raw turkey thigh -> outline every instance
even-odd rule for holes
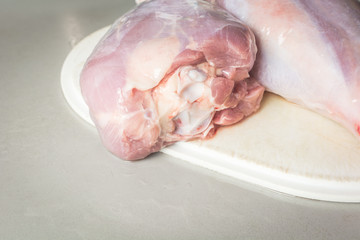
[[[105,147],[120,158],[131,160],[143,158],[167,145],[178,141],[212,136],[218,126],[233,124],[258,110],[264,89],[249,73],[253,66],[257,50],[254,36],[250,29],[228,13],[216,6],[205,1],[176,1],[154,0],[142,4],[118,20],[114,24],[97,46],[85,65],[81,75],[80,83],[83,96],[90,109],[90,114],[97,128]]]

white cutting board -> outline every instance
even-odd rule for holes
[[[234,126],[220,128],[214,138],[204,141],[181,142],[161,150],[166,154],[215,171],[227,175],[271,189],[297,196],[320,200],[346,202],[360,202],[360,140],[336,123],[308,110],[288,102],[273,94],[266,93],[263,100],[261,109],[249,118]],[[81,95],[79,84],[79,75],[85,62],[97,43],[110,27],[106,27],[91,34],[74,47],[65,60],[61,74],[61,83],[64,95],[71,107],[85,120],[93,125],[88,113],[88,109]]]

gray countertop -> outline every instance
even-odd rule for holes
[[[76,115],[67,104],[62,94],[60,84],[60,72],[62,63],[74,44],[93,31],[110,24],[118,17],[135,5],[131,0],[122,1],[108,0],[101,1],[89,0],[57,1],[53,0],[2,0],[0,10],[0,121],[0,239],[222,239],[360,239],[360,204],[343,204],[308,200],[285,195],[235,180],[189,164],[160,153],[152,155],[144,161],[130,162],[119,160],[104,149],[95,130]]]

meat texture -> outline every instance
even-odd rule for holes
[[[234,124],[258,109],[264,90],[248,73],[253,67],[257,50],[253,33],[247,27],[225,11],[210,3],[196,0],[178,1],[154,0],[142,4],[116,21],[109,31],[99,43],[85,65],[81,75],[80,83],[83,96],[90,109],[90,114],[97,128],[105,147],[120,158],[130,160],[141,159],[165,146],[178,141],[212,136],[218,126]]]
[[[354,0],[276,0],[216,0],[218,4],[243,21],[254,31],[259,50],[256,62],[252,74],[269,91],[276,93],[293,102],[300,104],[325,115],[341,123],[357,135],[360,133],[360,3]]]

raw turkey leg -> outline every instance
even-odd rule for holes
[[[276,93],[289,100],[321,113],[341,123],[356,134],[360,135],[360,7],[360,3],[353,0],[238,0],[217,0],[218,4],[230,12],[245,23],[254,31],[259,49],[256,62],[252,74],[268,91]]]
[[[97,128],[105,147],[120,158],[131,160],[143,158],[167,145],[178,141],[212,136],[218,126],[234,124],[258,109],[264,90],[248,73],[253,67],[257,50],[253,33],[235,18],[215,5],[204,1],[176,1],[156,0],[142,4],[115,22],[113,26],[96,47],[85,65],[80,78],[80,83],[83,96],[90,109],[90,114]]]

